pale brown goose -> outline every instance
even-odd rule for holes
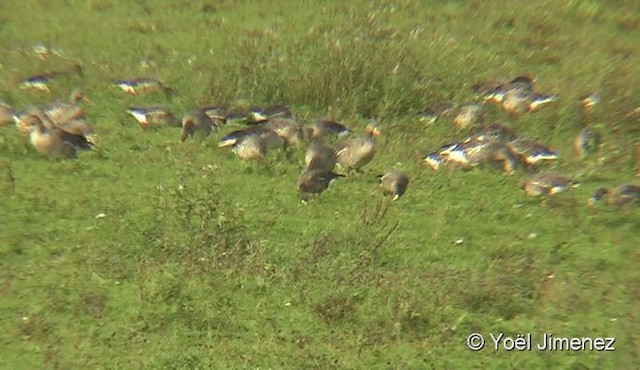
[[[71,120],[84,119],[85,117],[85,112],[83,108],[80,104],[82,102],[93,104],[80,89],[77,88],[72,91],[68,102],[54,102],[45,104],[40,108],[44,114],[48,116],[54,124],[60,124]]]
[[[182,129],[180,139],[181,142],[184,142],[187,138],[198,134],[203,137],[207,136],[216,128],[211,120],[205,113],[202,109],[196,109],[184,115],[182,122]]]
[[[336,164],[336,155],[334,149],[315,139],[308,148],[305,154],[305,163],[306,169],[313,170],[311,169],[333,171]]]
[[[85,136],[73,134],[56,127],[46,126],[40,118],[36,116],[32,116],[32,124],[29,139],[36,151],[44,155],[56,158],[71,158],[75,157],[78,150],[88,150],[92,148],[92,145]]]
[[[372,160],[376,153],[376,145],[375,138],[380,135],[380,131],[373,124],[369,124],[366,128],[367,135],[359,136],[348,139],[338,144],[335,151],[337,163],[341,168],[347,171],[356,170],[354,171],[359,171]]]
[[[240,159],[252,161],[263,161],[266,157],[268,147],[267,142],[265,138],[257,135],[249,135],[243,137],[236,141],[234,145],[232,146],[232,150]]]

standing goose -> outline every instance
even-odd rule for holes
[[[388,195],[393,196],[394,201],[400,198],[406,191],[409,183],[409,179],[407,175],[395,169],[389,169],[385,174],[380,177],[380,186],[382,189],[384,196]]]
[[[77,150],[90,150],[92,145],[85,136],[73,134],[56,127],[47,127],[39,117],[35,116],[30,116],[33,117],[31,121],[33,125],[30,132],[29,137],[31,143],[36,150],[41,154],[56,158],[72,158],[76,156]]]
[[[204,137],[208,136],[215,127],[212,122],[202,109],[198,109],[188,113],[183,117],[182,122],[182,130],[180,138],[180,141],[183,142],[189,137],[193,136],[197,133]]]
[[[372,123],[366,126],[366,136],[360,136],[345,140],[336,146],[336,156],[337,164],[343,169],[347,171],[353,170],[358,171],[372,160],[376,152],[376,147],[375,138],[379,136],[381,132]]]
[[[333,171],[336,163],[336,155],[334,149],[315,139],[310,145],[305,154],[305,165],[307,170],[322,170]]]
[[[304,202],[308,201],[308,194],[319,194],[326,190],[333,181],[338,178],[344,177],[344,175],[338,174],[328,170],[316,169],[304,169],[301,174],[297,182],[299,193],[302,201]]]

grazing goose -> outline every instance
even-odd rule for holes
[[[448,156],[445,156],[437,152],[433,152],[423,156],[422,160],[424,164],[430,167],[436,172],[441,166],[445,166],[449,167],[452,166],[456,166],[456,163],[451,161]]]
[[[305,155],[305,165],[307,170],[322,170],[333,171],[336,163],[336,155],[333,149],[319,141],[314,141],[308,148]]]
[[[296,120],[292,118],[280,117],[275,117],[270,119],[263,124],[273,131],[284,140],[286,145],[299,145],[303,140],[303,132],[302,128]]]
[[[595,205],[603,199],[607,205],[621,207],[625,207],[635,205],[640,205],[640,186],[636,185],[625,184],[612,188],[598,188],[590,200],[590,204]]]
[[[409,179],[407,175],[395,169],[389,169],[384,175],[380,176],[380,186],[382,189],[384,195],[393,196],[394,201],[400,198],[406,191],[409,183]]]
[[[26,78],[19,85],[21,89],[33,89],[42,91],[46,92],[50,92],[50,89],[48,85],[49,82],[56,77],[63,73],[57,72],[50,72]]]
[[[294,116],[290,109],[286,106],[277,104],[278,105],[270,105],[265,108],[255,107],[249,110],[249,112],[246,118],[247,123],[252,124],[263,123],[273,118],[284,118],[293,119]]]
[[[517,118],[527,112],[534,112],[544,105],[558,100],[558,96],[551,94],[545,94],[534,92],[535,85],[532,79],[524,76],[514,78],[507,86],[501,102],[503,110],[509,114],[513,118]]]
[[[39,117],[35,116],[31,116],[33,125],[30,132],[29,137],[31,143],[38,153],[56,158],[72,158],[76,156],[77,150],[90,150],[92,145],[85,136],[73,134],[56,127],[47,127]]]
[[[452,165],[465,169],[469,169],[486,164],[501,164],[505,173],[511,174],[518,164],[518,156],[504,143],[497,141],[467,141],[462,143],[455,143],[442,146],[438,151],[423,158],[426,163],[436,170],[443,163]],[[442,158],[446,159],[444,162]]]
[[[553,102],[559,101],[559,96],[556,94],[551,94],[535,93],[531,95],[531,99],[529,103],[528,110],[529,112],[533,112],[537,111],[541,107]]]
[[[168,108],[160,106],[151,106],[147,107],[130,107],[125,111],[134,117],[142,128],[165,126],[181,127],[182,123]]]
[[[526,165],[533,166],[542,161],[556,160],[559,156],[557,152],[542,144],[532,139],[526,138],[519,138],[509,142],[508,145],[512,151],[518,155]]]
[[[508,113],[513,120],[528,112],[532,112],[547,104],[558,100],[558,96],[551,94],[543,94],[535,91],[535,82],[529,76],[518,76],[507,83],[503,83],[496,81],[480,84],[475,86],[475,91],[485,102],[488,101],[500,105],[504,111]]]
[[[259,125],[253,126],[244,129],[233,131],[221,138],[218,143],[219,147],[233,146],[240,140],[248,136],[257,136],[264,139],[268,149],[273,149],[282,148],[284,144],[284,139],[279,136],[271,129],[263,125]]]
[[[511,128],[507,126],[499,124],[492,124],[483,126],[473,131],[470,136],[466,138],[463,142],[482,141],[497,141],[505,143],[509,142],[516,139],[516,135],[515,131]]]
[[[527,178],[522,184],[522,188],[527,196],[548,196],[557,194],[566,190],[572,187],[578,187],[579,183],[576,181],[554,173],[542,172],[533,175]]]
[[[326,190],[333,181],[338,178],[344,177],[344,175],[338,174],[328,170],[316,169],[304,169],[301,174],[297,182],[297,184],[300,196],[303,202],[308,201],[308,194],[319,194]]]
[[[72,120],[55,126],[58,128],[75,135],[79,135],[85,137],[89,143],[93,145],[97,145],[97,135],[94,130],[93,127],[84,120]]]
[[[235,143],[232,147],[232,151],[242,160],[257,161],[263,161],[266,157],[268,147],[266,139],[257,135],[247,135],[249,136],[244,136],[239,139]]]
[[[369,124],[366,128],[367,135],[363,136],[359,136],[345,140],[337,145],[335,150],[337,163],[341,168],[347,171],[353,170],[358,171],[372,160],[376,152],[376,147],[375,138],[379,136],[380,132],[374,124]]]
[[[30,135],[32,127],[34,127],[39,120],[46,129],[60,129],[71,134],[84,136],[91,144],[95,145],[97,142],[97,135],[92,126],[83,119],[74,119],[59,123],[55,122],[39,108],[35,107],[28,107],[25,111],[14,115],[14,120],[19,130],[23,136],[27,137]]]
[[[117,80],[113,83],[122,90],[122,91],[131,95],[137,95],[144,92],[161,91],[165,93],[165,95],[169,96],[174,94],[175,90],[169,87],[163,82],[157,78],[149,77],[142,77],[140,78]]]
[[[90,104],[94,104],[85,95],[81,90],[76,88],[72,92],[68,102],[55,102],[46,104],[41,107],[42,112],[48,116],[50,120],[56,124],[64,123],[71,120],[82,119],[85,117],[84,109],[80,106],[80,102],[85,102]]]
[[[208,136],[214,128],[217,129],[209,118],[202,109],[197,109],[193,111],[188,113],[183,117],[182,122],[182,130],[180,138],[180,141],[183,142],[189,137],[193,136],[197,133],[204,137]]]
[[[317,119],[312,122],[304,125],[303,129],[305,138],[310,141],[322,139],[332,135],[338,136],[342,136],[350,132],[350,129],[345,126],[339,122],[327,119]]]

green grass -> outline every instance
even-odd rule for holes
[[[139,1],[128,4],[107,0],[26,1],[0,3],[0,39],[3,50],[0,66],[0,98],[18,107],[66,97],[77,85],[97,104],[85,108],[100,138],[100,153],[83,153],[77,160],[57,161],[40,157],[13,126],[0,129],[0,347],[0,369],[143,368],[320,368],[502,368],[628,369],[637,367],[639,350],[638,210],[588,209],[585,202],[597,187],[637,181],[640,125],[624,116],[639,104],[640,9],[634,1],[511,2],[505,5],[479,1],[271,2],[243,1]],[[286,103],[302,119],[331,115],[358,129],[364,127],[363,114],[379,115],[383,135],[368,174],[337,182],[315,202],[301,206],[294,186],[304,159],[300,150],[291,157],[271,152],[268,167],[246,164],[216,145],[217,136],[180,143],[175,128],[143,133],[124,109],[130,105],[165,104],[182,113],[200,105],[240,100],[252,103]],[[471,101],[475,82],[533,74],[541,91],[560,94],[559,102],[511,123],[520,134],[533,136],[560,150],[561,158],[551,169],[580,179],[583,185],[551,202],[525,199],[518,186],[522,173],[509,177],[493,169],[433,172],[419,163],[418,156],[465,135],[444,119],[429,127],[415,119],[419,110],[444,100]],[[616,337],[616,352],[469,351],[464,341],[471,332],[568,336]],[[158,76],[180,93],[171,100],[159,93],[125,97],[110,81],[146,75]],[[407,195],[394,203],[383,200],[374,176],[392,165],[406,171],[412,180]],[[573,155],[571,141],[585,123],[601,127],[605,145],[596,158],[580,159]],[[83,72],[54,80],[50,95],[18,89],[20,79],[47,70],[68,70],[80,64]],[[596,90],[604,99],[587,123],[581,115],[578,96]],[[62,49],[67,59],[38,60],[30,49],[41,41]],[[491,120],[510,122],[506,115],[494,108]]]

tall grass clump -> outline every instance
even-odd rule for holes
[[[367,12],[352,12],[345,15],[335,15],[331,22],[312,22],[305,32],[288,39],[277,29],[269,28],[250,31],[237,35],[233,42],[236,46],[230,64],[236,66],[233,75],[236,80],[233,86],[240,86],[243,92],[254,101],[283,102],[296,106],[305,106],[314,111],[330,111],[345,114],[357,114],[394,115],[418,106],[419,95],[410,88],[417,81],[418,71],[414,70],[419,63],[410,46],[410,33],[390,25],[390,14],[383,9],[374,9]]]
[[[171,188],[157,187],[157,202],[154,213],[154,219],[146,230],[139,231],[145,244],[149,249],[147,254],[160,263],[167,262],[178,262],[185,273],[206,273],[212,270],[227,270],[241,272],[253,262],[252,254],[259,249],[259,243],[254,241],[243,221],[243,209],[226,201],[218,189],[218,184],[210,180],[190,179],[184,181]]]

